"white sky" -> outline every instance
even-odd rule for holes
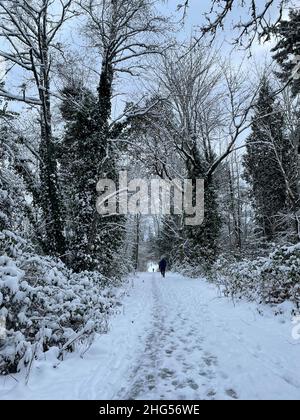
[[[260,45],[256,42],[252,49],[253,56],[250,63],[247,54],[243,51],[234,50],[230,42],[235,33],[232,30],[232,20],[237,21],[241,16],[247,20],[247,9],[239,8],[234,9],[227,20],[227,25],[224,31],[219,32],[217,38],[217,45],[222,47],[220,52],[223,57],[230,57],[231,63],[237,65],[244,61],[245,67],[255,69],[263,65],[267,61],[271,61],[271,56],[270,51],[271,45]],[[190,0],[190,5],[184,23],[178,26],[178,30],[175,35],[180,42],[188,41],[192,36],[196,34],[199,26],[204,24],[205,20],[203,14],[210,10],[211,0]],[[85,42],[79,34],[78,28],[81,27],[77,20],[73,19],[67,24],[60,36],[61,40],[66,41],[70,48],[74,51],[78,51],[81,55],[85,54],[85,61],[88,62],[94,53],[89,49],[85,48]],[[122,94],[115,100],[114,111],[115,115],[121,110],[125,101],[133,97],[136,98],[136,94],[141,90],[141,83],[128,76],[122,76],[118,83],[118,89]],[[165,15],[174,17],[174,21],[179,21],[182,15],[177,9],[178,3],[183,3],[183,0],[167,0],[161,3],[159,8]],[[21,82],[20,72],[16,70],[9,75],[7,82],[7,86],[18,93],[18,87]],[[91,83],[98,84],[97,76],[92,73],[92,78]],[[300,0],[291,0],[290,5],[300,5]],[[21,109],[20,105],[15,103],[9,105],[15,109]],[[100,67],[100,60],[95,60],[96,68]],[[272,9],[274,14],[277,12],[276,7]],[[288,14],[288,8],[284,13]],[[259,2],[264,2],[264,0],[259,0]]]

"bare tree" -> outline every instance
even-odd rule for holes
[[[221,77],[220,72],[215,65],[215,56],[206,49],[199,47],[184,58],[182,58],[182,49],[177,50],[171,49],[157,62],[155,75],[156,81],[155,93],[151,92],[152,100],[156,105],[145,115],[141,119],[141,132],[143,140],[139,146],[150,161],[154,172],[160,177],[171,179],[175,177],[183,177],[186,173],[188,164],[194,166],[199,166],[198,158],[200,153],[204,155],[207,162],[213,162],[213,148],[212,144],[216,138],[219,124],[222,125],[222,116],[217,110],[220,97],[217,87]],[[179,158],[184,165],[184,173],[180,167]]]
[[[251,116],[259,88],[254,88],[243,75],[241,69],[234,70],[219,61],[218,56],[212,49],[199,44],[193,49],[189,45],[182,49],[170,49],[156,64],[156,91],[150,93],[154,101],[160,97],[160,102],[147,114],[141,118],[139,130],[140,135],[136,147],[130,144],[133,154],[150,166],[154,173],[164,179],[185,178],[195,179],[202,178],[205,182],[205,201],[206,213],[203,225],[190,231],[186,226],[183,232],[187,239],[181,238],[183,250],[187,257],[195,253],[197,258],[203,256],[205,261],[209,261],[211,256],[215,254],[220,224],[220,213],[218,209],[218,179],[224,171],[225,160],[233,154],[251,125]],[[240,250],[242,243],[242,209],[239,185],[235,185],[231,179],[230,192],[230,217],[233,222],[233,233],[236,239],[236,245]],[[203,243],[209,255],[202,255],[203,247]],[[135,143],[133,137],[129,143]],[[138,138],[138,132],[133,134]]]
[[[98,50],[101,58],[100,78],[98,88],[98,108],[97,117],[99,151],[106,149],[106,156],[98,161],[95,177],[95,185],[101,173],[113,171],[113,144],[110,140],[117,137],[125,124],[119,120],[115,123],[110,121],[111,116],[113,93],[113,87],[117,74],[121,73],[133,76],[137,74],[142,67],[142,59],[147,56],[161,53],[160,38],[166,28],[167,21],[155,12],[155,1],[149,0],[78,0],[77,2],[81,9],[88,18],[86,33],[92,42],[92,46]],[[94,216],[89,235],[89,245],[93,244],[97,230],[96,226],[99,220],[99,216],[95,209]]]
[[[249,200],[248,187],[242,180],[241,174],[242,170],[241,156],[237,152],[233,152],[223,165],[217,176],[219,188],[219,194],[218,198],[222,215],[223,223],[223,229],[221,234],[222,244],[227,244],[231,251],[240,253],[248,240],[248,227],[249,219],[247,215],[248,211],[251,207]]]
[[[92,40],[92,44],[100,53],[102,62],[98,89],[99,95],[99,122],[106,125],[111,115],[111,104],[113,83],[115,79],[116,73],[126,73],[133,76],[138,74],[138,70],[142,68],[141,59],[145,56],[152,54],[159,54],[161,50],[158,37],[163,33],[166,27],[166,20],[160,16],[156,15],[153,6],[155,2],[148,0],[79,0],[78,3],[83,11],[88,17],[88,24],[86,30],[87,34]]]
[[[55,146],[53,138],[51,108],[51,72],[53,61],[53,51],[58,47],[55,43],[56,36],[66,20],[71,17],[70,8],[73,0],[52,1],[48,0],[5,0],[0,2],[0,35],[3,40],[3,46],[0,54],[11,68],[16,67],[23,71],[24,79],[21,88],[21,93],[11,92],[1,87],[0,95],[10,99],[39,107],[40,114],[41,139],[39,152],[40,160],[40,178],[42,191],[39,201],[43,211],[43,220],[46,236],[44,245],[45,250],[60,255],[64,254],[64,240],[57,180],[57,165],[55,155]],[[30,93],[32,82],[36,93],[35,97]]]
[[[145,117],[152,126],[152,130],[168,149],[176,151],[189,168],[198,168],[199,174],[209,180],[223,162],[235,149],[236,145],[244,132],[248,130],[251,124],[250,117],[259,90],[259,86],[255,89],[245,81],[241,69],[233,70],[227,65],[220,64],[217,56],[211,49],[199,45],[194,49],[185,54],[181,51],[172,50],[165,54],[161,66],[157,66],[158,93],[156,97],[161,97],[161,105],[155,108]]]
[[[230,0],[226,1],[220,0],[211,0],[211,7],[209,11],[204,14],[207,23],[201,26],[202,35],[198,41],[206,34],[212,34],[214,38],[216,33],[224,28],[226,20],[232,13],[233,9],[239,7],[246,12],[247,18],[241,18],[234,23],[234,29],[238,31],[238,35],[234,38],[233,42],[239,45],[243,45],[247,48],[251,47],[254,41],[257,37],[264,40],[269,40],[273,29],[282,19],[283,11],[285,6],[291,4],[291,0],[268,0],[264,1],[256,0]],[[183,9],[186,15],[190,1],[186,0],[184,3],[179,5],[179,9]]]

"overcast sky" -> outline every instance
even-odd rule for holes
[[[236,22],[242,18],[247,20],[247,9],[239,7],[234,9],[226,21],[226,25],[224,30],[218,32],[215,44],[215,48],[219,50],[220,58],[225,58],[230,60],[231,64],[238,68],[242,62],[245,69],[251,68],[253,72],[258,74],[265,65],[271,62],[271,55],[270,50],[272,47],[272,43],[268,43],[262,45],[258,42],[254,42],[251,52],[252,56],[249,59],[249,51],[239,50],[232,45],[232,40],[236,34],[232,29],[232,21]],[[205,23],[204,13],[209,12],[211,5],[211,0],[190,0],[190,4],[183,23],[177,25],[178,30],[175,35],[180,42],[187,42],[191,39],[199,34],[199,27]],[[180,22],[184,12],[178,12],[177,7],[178,3],[184,3],[184,0],[169,0],[164,2],[162,1],[159,7],[160,11],[167,16],[172,16],[174,22]],[[124,93],[123,97],[119,97],[115,104],[114,110],[117,114],[122,102],[127,95],[130,96],[131,92],[139,92],[141,87],[141,80],[137,81],[132,79],[125,83],[121,83],[122,88]],[[277,15],[278,9],[276,7],[272,9],[272,13]],[[286,15],[289,13],[287,9]]]
[[[247,53],[234,49],[230,43],[234,35],[232,28],[232,21],[238,21],[241,17],[247,20],[247,10],[239,7],[232,11],[226,22],[226,30],[218,32],[216,45],[221,47],[220,54],[224,57],[229,57],[233,65],[239,65],[242,61],[245,67],[249,67],[255,70],[258,67],[271,60],[271,56],[270,52],[271,44],[259,45],[258,42],[253,45],[252,52],[253,56],[250,61]],[[190,4],[183,24],[178,26],[178,31],[176,31],[176,36],[180,42],[188,41],[192,36],[197,34],[198,28],[205,23],[204,13],[209,11],[212,0],[190,0]],[[85,54],[84,64],[90,65],[89,61],[93,54],[91,50],[84,48],[84,42],[78,31],[79,23],[75,19],[70,21],[65,27],[61,36],[61,40],[66,41],[73,50],[79,52],[81,56]],[[119,83],[123,95],[115,101],[114,112],[117,113],[126,99],[141,88],[140,82],[122,76]],[[168,16],[173,16],[173,21],[179,21],[182,16],[182,12],[177,12],[177,5],[185,0],[169,0],[160,3],[159,10]],[[20,71],[14,71],[10,75],[6,85],[15,91],[20,84]],[[292,0],[290,4],[300,3],[300,0]],[[272,9],[272,13],[276,15],[276,7]],[[96,84],[98,82],[97,77],[92,76]],[[18,104],[14,104],[15,109],[20,109]],[[288,15],[288,8],[284,13]],[[95,62],[98,68],[99,63]],[[264,0],[259,1],[264,3]]]

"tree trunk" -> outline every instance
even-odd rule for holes
[[[61,209],[61,202],[58,190],[57,166],[55,146],[53,140],[50,95],[49,60],[47,40],[47,27],[46,10],[44,16],[43,29],[44,33],[41,37],[42,66],[41,66],[39,79],[40,83],[39,90],[39,95],[42,105],[40,114],[41,134],[40,151],[41,161],[40,174],[42,190],[42,196],[40,200],[43,212],[46,236],[44,243],[45,252],[63,257],[65,253],[65,239],[63,233],[63,225]]]
[[[137,272],[139,265],[139,255],[140,237],[140,215],[137,215],[136,218],[136,240],[135,257],[135,269]]]

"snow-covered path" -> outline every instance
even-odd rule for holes
[[[82,359],[72,354],[54,370],[50,360],[39,362],[32,373],[28,386],[24,385],[21,377],[0,379],[0,398],[53,399],[266,399],[300,399],[300,343],[294,342],[291,336],[292,325],[289,319],[282,316],[274,318],[267,308],[264,316],[259,315],[254,304],[242,302],[235,306],[227,299],[219,298],[215,288],[203,280],[194,280],[170,273],[166,279],[162,279],[158,273],[141,274],[133,280],[120,313],[112,320],[111,329],[107,335],[99,337]]]

